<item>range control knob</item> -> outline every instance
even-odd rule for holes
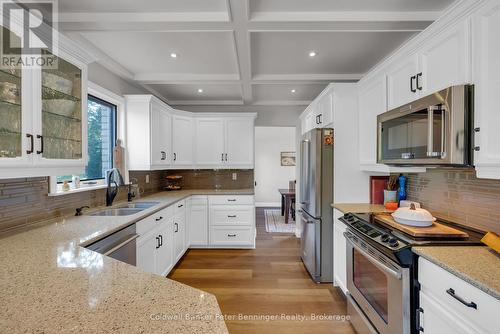
[[[398,240],[394,238],[391,238],[389,241],[389,246],[392,247],[397,247],[399,244]]]
[[[381,241],[384,242],[388,242],[390,240],[390,236],[387,234],[383,234],[381,237]]]

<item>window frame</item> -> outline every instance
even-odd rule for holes
[[[105,102],[116,106],[115,121],[115,132],[116,136],[115,140],[121,140],[122,146],[126,147],[126,107],[125,98],[95,83],[88,81],[87,86],[87,96],[92,96]],[[68,191],[62,191],[62,184],[57,184],[57,176],[49,176],[49,196],[59,196],[79,192],[101,189],[105,186],[104,179],[93,179],[95,180],[87,179],[82,183],[79,189],[72,188]],[[125,158],[124,165],[125,175],[122,176],[126,185],[129,181],[128,161]],[[97,182],[97,184],[90,184],[92,185],[85,184],[85,182]],[[89,164],[87,160],[85,164]]]

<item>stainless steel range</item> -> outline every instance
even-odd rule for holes
[[[417,273],[417,257],[411,250],[411,246],[436,245],[476,245],[480,244],[481,233],[451,223],[440,221],[439,223],[451,226],[467,233],[468,238],[415,238],[385,224],[373,214],[357,214],[347,213],[341,219],[348,227],[345,233],[347,248],[347,266],[348,312],[351,318],[351,322],[359,334],[368,333],[395,334],[406,334],[417,333],[416,312],[418,305],[418,293],[419,289]]]

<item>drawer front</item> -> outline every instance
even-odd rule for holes
[[[196,195],[198,196],[191,196],[189,200],[191,206],[207,206],[208,204],[208,197],[206,196],[200,196]]]
[[[444,306],[448,310],[456,313],[459,318],[464,319],[482,329],[487,333],[496,333],[500,325],[500,317],[498,317],[498,310],[500,310],[500,301],[480,290],[449,272],[421,257],[419,259],[419,281],[421,285],[421,291],[433,298]],[[472,302],[476,304],[478,308],[469,307],[460,302],[457,298],[461,298],[466,302]],[[448,293],[452,289],[456,298]]]
[[[174,207],[170,206],[157,212],[141,220],[136,223],[136,234],[142,235],[150,231],[158,226],[169,218],[173,216],[173,208]]]
[[[253,206],[242,205],[240,206],[215,206],[211,208],[211,226],[220,225],[225,225],[254,226],[254,210]]]
[[[211,206],[212,205],[253,205],[254,203],[254,196],[248,195],[238,195],[230,196],[222,195],[219,195],[215,196],[210,196],[209,198]]]
[[[233,227],[215,226],[210,227],[210,244],[213,246],[253,246],[254,242],[255,234],[253,227],[241,227],[237,226]]]
[[[174,214],[176,215],[185,211],[185,208],[186,204],[185,200],[180,200],[182,201],[177,202],[173,205],[174,209]]]

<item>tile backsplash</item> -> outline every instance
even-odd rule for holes
[[[18,231],[43,221],[50,219],[73,214],[76,207],[85,206],[95,207],[104,205],[106,190],[102,189],[69,194],[62,196],[48,196],[48,177],[39,177],[37,178],[24,178],[0,180],[0,234]],[[130,171],[130,179],[135,178],[145,195],[159,191],[166,185],[165,176],[176,174],[183,175],[183,185],[185,189],[213,189],[217,183],[223,189],[253,188],[253,170],[177,170],[175,171]],[[127,187],[121,187],[116,200],[125,200],[127,196]],[[232,173],[237,173],[237,180],[232,180]],[[146,175],[151,179],[146,183]]]
[[[426,173],[408,174],[408,199],[421,202],[424,208],[428,209],[437,217],[484,230],[500,233],[500,180],[482,179],[476,178],[474,169],[465,169],[453,168],[445,169],[440,168],[436,169],[428,169]]]

